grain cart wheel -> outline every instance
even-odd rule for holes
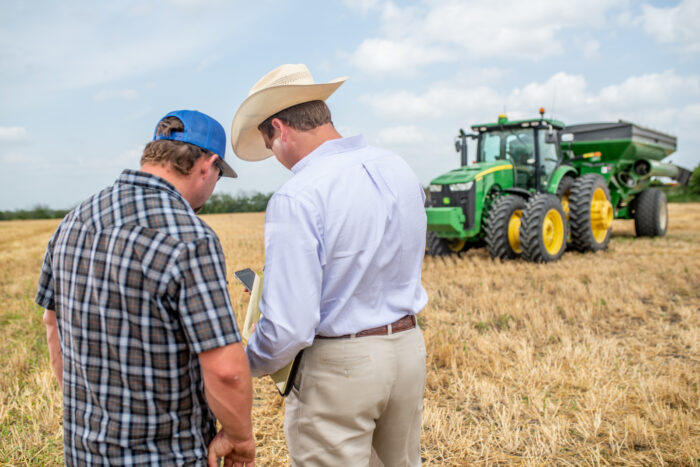
[[[491,258],[512,259],[520,257],[522,250],[520,243],[520,228],[522,215],[526,204],[525,200],[521,197],[516,195],[506,195],[496,200],[491,207],[485,224],[486,244]]]
[[[605,179],[597,174],[585,174],[577,179],[571,190],[570,203],[570,222],[572,242],[572,246],[579,251],[597,251],[606,249],[609,243],[614,211],[610,199],[610,194]]]
[[[426,247],[426,251],[428,255],[435,256],[441,256],[458,253],[465,249],[466,244],[466,240],[449,240],[438,237],[435,232],[429,231],[427,232]]]
[[[663,191],[655,188],[649,188],[641,192],[635,199],[635,213],[634,215],[636,235],[652,237],[665,235],[667,230],[668,218],[668,211],[666,197]]]
[[[520,230],[520,239],[522,247],[522,257],[528,261],[537,262],[550,262],[558,260],[564,252],[566,247],[567,229],[564,212],[559,199],[555,195],[541,193],[533,196],[527,203],[523,215]]]

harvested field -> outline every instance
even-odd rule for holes
[[[483,248],[445,259],[425,258],[423,279],[431,301],[420,317],[428,348],[428,371],[422,440],[425,465],[700,465],[700,204],[670,204],[670,230],[665,238],[635,239],[632,221],[615,221],[609,251],[593,254],[566,253],[558,263],[543,265],[520,262],[493,262]],[[40,308],[32,303],[43,252],[57,221],[16,221],[0,223],[0,465],[62,465],[61,397],[49,367]],[[263,267],[263,214],[205,215],[205,219],[219,233],[226,254],[229,274],[242,267]],[[254,416],[258,465],[286,465],[286,449],[282,430],[283,402],[267,379],[256,381]],[[229,289],[241,324],[248,298],[233,279]]]

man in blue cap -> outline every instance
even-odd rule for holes
[[[225,160],[226,135],[220,123],[198,111],[180,110],[168,114],[159,121],[152,141],[144,148],[140,171],[124,170],[113,186],[108,187],[79,205],[64,218],[48,244],[35,301],[44,308],[51,364],[63,392],[65,461],[67,465],[207,465],[215,465],[219,456],[236,465],[253,465],[255,448],[251,421],[252,387],[250,372],[228,293],[224,256],[217,234],[195,214],[211,195],[220,176],[237,177]],[[217,435],[216,418],[223,428]]]

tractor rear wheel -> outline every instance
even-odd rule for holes
[[[636,235],[652,237],[663,236],[666,234],[668,222],[668,211],[666,197],[663,191],[655,188],[649,188],[641,192],[635,199],[635,213],[634,215]]]
[[[571,190],[571,195],[569,199],[572,246],[579,251],[597,251],[606,249],[609,243],[614,211],[613,207],[610,201],[610,196],[606,181],[603,177],[597,174],[585,174],[577,179]]]
[[[441,256],[458,253],[466,249],[466,240],[449,240],[438,237],[436,233],[431,231],[427,231],[426,248],[426,254],[433,256]]]
[[[563,176],[557,188],[557,196],[560,200],[567,220],[569,220],[570,216],[570,204],[571,190],[575,183],[575,179],[570,176]]]
[[[555,195],[540,193],[534,195],[527,203],[523,215],[520,230],[520,240],[522,247],[522,255],[523,259],[534,262],[550,262],[558,260],[566,250],[567,227],[565,215],[559,200]]]
[[[520,243],[520,230],[521,220],[526,203],[522,197],[515,195],[506,195],[496,200],[492,205],[486,220],[485,231],[486,236],[485,238],[488,251],[492,258],[509,259],[514,259],[520,257],[522,250]]]

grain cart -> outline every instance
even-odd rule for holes
[[[634,219],[637,236],[663,236],[667,226],[667,212],[665,194],[656,188],[649,188],[651,176],[667,176],[687,184],[690,171],[659,161],[675,151],[677,138],[627,122],[580,124],[566,127],[561,121],[544,118],[544,109],[540,109],[540,119],[511,121],[501,114],[496,123],[474,125],[469,135],[461,129],[455,147],[461,154],[461,166],[431,181],[426,211],[428,222],[427,252],[431,255],[457,253],[484,242],[492,258],[510,259],[521,257],[529,261],[546,262],[557,260],[568,246],[581,251],[597,251],[607,248],[613,218]],[[467,138],[477,139],[476,161],[469,165],[467,160]]]

